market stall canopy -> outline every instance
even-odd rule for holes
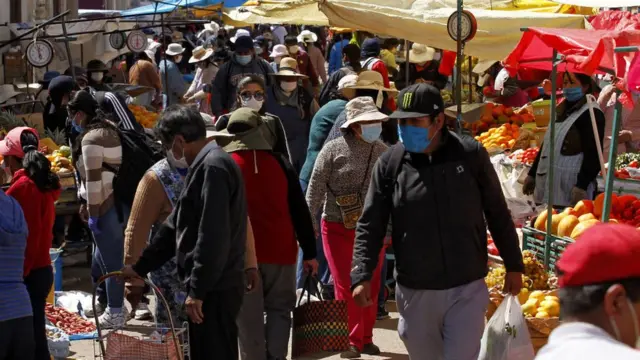
[[[313,0],[261,0],[259,1],[249,1],[245,3],[240,7],[233,9],[229,9],[226,3],[223,13],[223,19],[225,23],[238,27],[245,26],[252,24],[291,24],[321,26],[328,26],[329,22],[326,16],[319,10],[317,1]]]
[[[161,3],[147,5],[127,10],[121,12],[121,15],[125,17],[141,16],[145,15],[162,14],[170,13],[179,8],[186,8],[195,7],[208,9],[215,6],[219,7],[222,6],[238,6],[245,0],[172,0],[168,0]]]
[[[635,7],[640,6],[639,0],[609,0],[605,2],[598,0],[554,0],[554,2],[561,4],[572,5],[577,6],[598,8],[603,7],[612,8]]]
[[[82,44],[92,40],[96,35],[100,35],[99,31],[131,30],[135,24],[122,22],[118,23],[111,21],[97,19],[71,23],[66,24],[67,34],[69,37],[73,37],[76,39],[71,43],[76,44]],[[8,25],[11,31],[15,36],[19,36],[27,32],[35,27],[35,24],[29,23],[17,23]],[[63,33],[61,24],[46,25],[46,35],[49,36],[63,37]],[[28,36],[25,40],[32,40]],[[87,34],[85,32],[93,32]]]
[[[558,71],[566,71],[590,74],[597,73],[612,73],[623,79],[634,54],[613,52],[616,47],[633,46],[640,46],[640,30],[625,30],[621,31],[601,30],[556,29],[548,28],[529,28],[522,35],[521,40],[513,51],[502,61],[512,69],[524,67],[547,70],[551,70],[552,66],[551,62],[554,48],[565,60],[558,65]]]
[[[449,37],[447,30],[447,21],[451,14],[456,11],[454,0],[441,1],[421,0],[371,0],[366,3],[343,0],[321,0],[320,10],[324,12],[332,26],[349,27],[377,34],[382,34],[412,41],[447,50],[456,51],[456,42]],[[469,9],[465,1],[465,8],[473,13],[478,23],[478,31],[474,39],[465,45],[465,54],[483,59],[501,60],[510,53],[520,39],[521,34],[515,30],[529,26],[541,26],[559,28],[570,28],[583,29],[585,25],[584,16],[526,11],[496,11],[481,9]],[[434,9],[436,3],[453,3],[453,7]],[[486,1],[470,0],[472,4],[477,3],[487,5]]]
[[[640,14],[635,14],[628,11],[610,11],[603,11],[592,17],[589,20],[590,25],[597,30],[612,30],[635,29],[640,29]]]

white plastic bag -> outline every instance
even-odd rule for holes
[[[485,328],[481,343],[481,351],[478,360],[533,360],[535,355],[526,323],[521,307],[516,297],[511,295],[507,295],[489,321]]]

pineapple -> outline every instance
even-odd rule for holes
[[[63,130],[57,129],[53,131],[46,129],[44,133],[45,137],[49,138],[56,144],[60,146],[63,146],[68,145],[67,140],[65,134]]]
[[[6,133],[15,128],[22,126],[26,126],[25,122],[20,118],[17,117],[13,112],[7,111],[0,111],[0,134],[3,138]]]

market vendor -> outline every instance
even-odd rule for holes
[[[632,106],[622,105],[622,112],[620,130],[618,134],[618,139],[617,154],[621,154],[627,152],[637,152],[640,148],[640,106],[636,106],[640,96],[636,93],[631,93]],[[617,84],[609,84],[604,86],[598,97],[598,104],[603,111],[605,116],[605,122],[603,148],[603,155],[606,162],[608,158],[611,141],[611,135],[613,124],[615,103],[618,97],[615,91]]]
[[[564,99],[558,112],[555,127],[555,148],[553,169],[554,173],[554,195],[553,206],[573,206],[580,200],[591,198],[594,190],[594,181],[600,170],[600,162],[590,117],[588,104],[585,95],[594,93],[597,87],[588,75],[566,72],[563,76],[563,91]],[[537,204],[547,203],[547,177],[552,168],[549,162],[549,150],[550,132],[547,131],[539,152],[530,170],[523,187],[524,194],[528,195],[533,194]],[[603,113],[596,104],[594,110],[600,140],[602,143],[603,138],[605,121]]]
[[[640,360],[640,317],[640,264],[637,260],[640,255],[640,232],[628,225],[602,224],[588,229],[575,244],[568,247],[556,264],[561,275],[559,279],[559,296],[562,306],[562,322],[550,335],[547,343],[537,354],[536,360],[564,360],[615,359]]]
[[[43,119],[45,128],[52,131],[65,129],[67,118],[68,116],[66,106],[70,99],[72,91],[74,90],[75,84],[71,77],[62,75],[52,79],[49,85],[49,96],[43,112]]]
[[[493,102],[499,103],[509,107],[521,107],[528,103],[529,99],[527,92],[519,87],[517,76],[511,76],[507,68],[503,67],[500,62],[496,62],[486,71],[486,78],[484,82],[481,86],[485,86],[483,93],[486,98],[491,98]]]
[[[417,83],[427,83],[433,85],[440,90],[444,89],[448,81],[448,77],[439,73],[439,62],[435,61],[436,50],[423,44],[414,43],[410,51],[409,60],[409,64],[405,63],[401,63],[396,84],[396,88],[402,88]],[[406,66],[409,66],[409,80],[406,79]]]

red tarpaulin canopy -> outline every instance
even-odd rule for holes
[[[634,53],[614,53],[615,47],[633,46],[640,46],[640,30],[633,30],[629,29],[620,31],[606,30],[562,29],[540,28],[529,28],[524,33],[516,48],[504,59],[504,64],[512,71],[522,68],[532,68],[546,70],[552,70],[551,61],[554,49],[562,56],[564,61],[558,65],[558,71],[565,71],[585,73],[590,75],[596,73],[613,73],[619,78],[624,78],[629,65],[634,57]]]

